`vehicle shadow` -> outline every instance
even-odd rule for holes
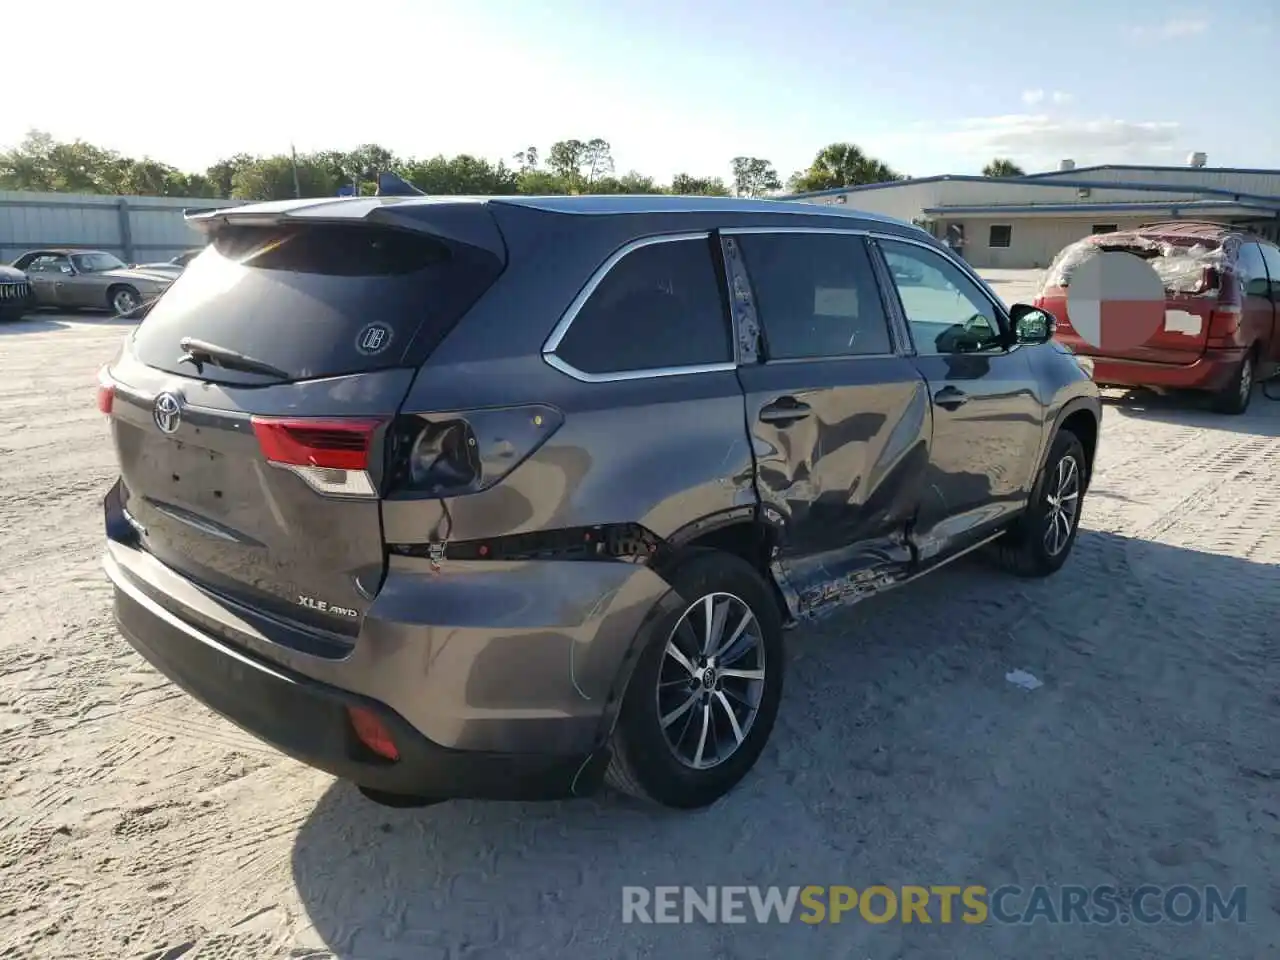
[[[551,804],[452,802],[412,811],[385,810],[337,782],[324,794],[296,837],[291,863],[296,889],[315,933],[333,957],[367,960],[388,957],[838,956],[1019,958],[1031,955],[1265,955],[1267,935],[1260,924],[1166,924],[1134,930],[1085,924],[971,925],[932,923],[868,924],[855,914],[835,929],[801,923],[659,925],[623,922],[623,887],[747,885],[1020,884],[1245,884],[1266,900],[1275,800],[1278,660],[1269,643],[1280,609],[1280,533],[1248,530],[1258,543],[1235,545],[1273,561],[1260,563],[1084,529],[1064,570],[1045,580],[1017,580],[973,559],[788,635],[788,685],[773,738],[754,773],[711,809],[683,814],[654,809],[615,795]],[[1029,692],[1006,680],[1010,670],[1027,670],[1044,685]]]
[[[1120,414],[1137,419],[1268,437],[1280,437],[1280,404],[1272,399],[1280,400],[1280,381],[1257,387],[1247,412],[1240,415],[1229,415],[1215,412],[1207,395],[1192,391],[1161,394],[1143,390],[1109,391],[1104,395],[1104,406]]]

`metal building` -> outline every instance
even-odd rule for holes
[[[0,263],[9,263],[25,251],[45,247],[99,249],[113,253],[129,263],[163,260],[202,245],[201,236],[184,221],[183,212],[187,208],[226,206],[240,201],[160,197],[112,196],[0,191]]]
[[[1265,170],[1204,167],[1204,154],[1196,153],[1185,167],[1107,165],[1077,168],[1068,160],[1057,171],[1012,178],[946,175],[796,195],[786,198],[826,204],[841,204],[917,223],[941,239],[961,239],[961,252],[970,263],[979,268],[1044,268],[1065,245],[1094,233],[1132,228],[1149,221],[1185,218],[1242,224],[1273,240],[1280,240],[1280,170]]]

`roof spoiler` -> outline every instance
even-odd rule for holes
[[[409,230],[485,250],[506,262],[506,249],[503,237],[486,203],[474,199],[379,196],[380,197],[300,199],[196,210],[186,215],[186,223],[211,238],[226,226],[274,226],[328,223],[371,224]]]

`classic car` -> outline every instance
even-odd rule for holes
[[[12,267],[25,273],[34,293],[35,305],[43,307],[103,309],[124,317],[140,316],[172,283],[177,275],[129,267],[112,253],[98,250],[42,249],[26,252],[12,263]]]

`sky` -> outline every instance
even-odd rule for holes
[[[398,0],[334,3],[329,0],[166,0],[60,0],[56,22],[23,27],[24,42],[5,44],[0,149],[17,143],[30,127],[198,171],[233,152],[278,153],[379,143],[404,156],[467,153],[510,162],[515,151],[568,138],[609,140],[619,174],[634,169],[666,181],[677,172],[728,177],[731,157],[744,155],[768,158],[785,180],[827,143],[850,140],[903,174],[977,173],[993,155],[1011,157],[1029,172],[1052,169],[1066,157],[1080,166],[1099,163],[1184,164],[1190,151],[1206,151],[1209,165],[1280,168],[1280,114],[1275,109],[1274,65],[1280,37],[1280,4],[1272,0],[1229,0],[1191,5],[1172,0],[1073,0],[1069,3],[921,0],[772,0]],[[38,94],[22,95],[23,77]]]

